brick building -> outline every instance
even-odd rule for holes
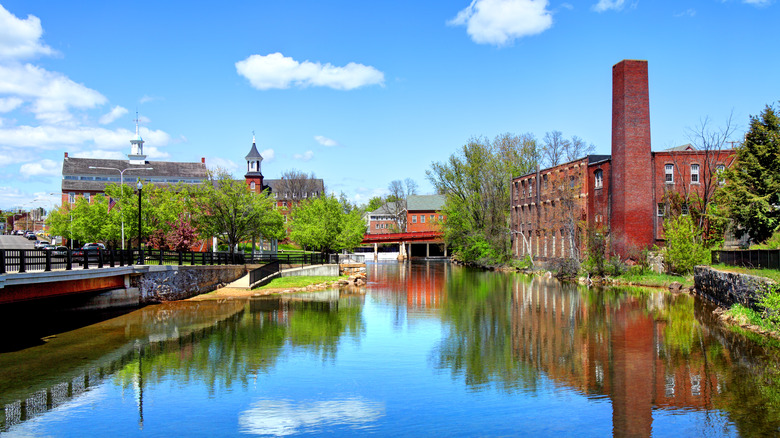
[[[277,207],[286,222],[293,206],[306,199],[322,196],[325,192],[324,180],[310,177],[270,179],[265,179],[261,171],[262,157],[257,148],[254,136],[253,142],[249,152],[245,158],[247,162],[247,172],[244,177],[247,185],[252,191],[259,193],[267,189],[274,199]]]
[[[380,207],[364,215],[367,227],[367,234],[386,234],[402,232],[399,228],[399,214],[405,215],[406,213],[402,202],[395,201],[386,203]]]
[[[406,213],[407,217],[406,232],[415,232],[440,231],[439,223],[447,218],[443,215],[441,211],[446,201],[445,195],[409,195],[407,199],[407,206]]]
[[[651,152],[647,61],[624,60],[613,66],[612,155],[592,155],[514,178],[511,187],[511,225],[513,252],[518,258],[530,253],[536,258],[576,257],[584,253],[586,230],[598,230],[609,235],[610,251],[625,256],[636,256],[642,249],[663,243],[663,219],[670,214],[687,214],[689,199],[711,195],[719,183],[718,173],[733,162],[734,150],[696,150],[691,144],[658,152]]]

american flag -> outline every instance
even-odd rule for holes
[[[110,197],[109,196],[108,211],[109,213],[116,204],[116,200],[114,198]]]

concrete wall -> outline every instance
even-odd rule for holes
[[[760,310],[756,304],[762,293],[770,285],[775,283],[768,279],[751,275],[719,271],[706,266],[695,266],[694,271],[694,278],[696,291],[703,296],[723,307],[729,307],[734,304],[738,303],[756,310]]]
[[[335,264],[325,264],[323,265],[316,265],[282,270],[281,275],[283,277],[306,276],[339,276],[339,265]]]
[[[219,266],[153,266],[137,267],[137,272],[146,267],[145,272],[130,277],[130,288],[138,288],[140,304],[146,304],[185,299],[194,296],[212,291],[220,286],[234,281],[247,273],[246,267],[242,265],[223,265]]]

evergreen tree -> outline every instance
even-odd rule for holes
[[[751,116],[750,129],[746,135],[744,143],[737,149],[737,161],[724,175],[727,181],[719,193],[720,202],[726,211],[726,215],[738,225],[736,232],[738,237],[748,234],[754,242],[762,242],[771,236],[780,224],[780,119],[773,107],[767,106],[759,116]]]

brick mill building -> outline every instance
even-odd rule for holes
[[[613,66],[612,155],[592,155],[513,178],[511,188],[511,225],[513,252],[516,257],[552,258],[577,257],[584,254],[587,229],[607,234],[611,252],[626,257],[637,256],[642,249],[663,244],[663,219],[671,213],[687,214],[687,200],[694,195],[711,194],[719,183],[718,173],[730,165],[734,158],[734,150],[697,150],[690,145],[657,152],[651,151],[647,61],[624,60]]]

